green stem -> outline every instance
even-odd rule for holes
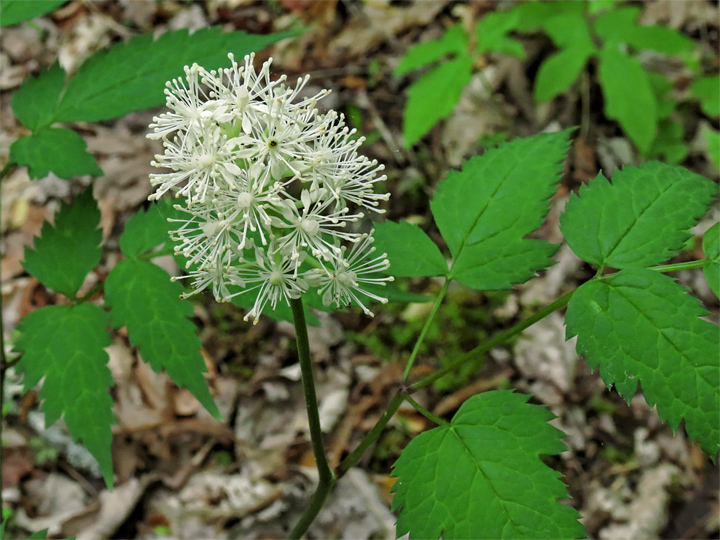
[[[582,114],[581,123],[581,136],[585,142],[587,142],[590,126],[590,78],[587,69],[584,69],[581,75],[581,84],[582,88],[581,99]]]
[[[407,393],[411,394],[421,389],[426,387],[447,374],[456,370],[466,363],[482,357],[491,349],[507,341],[527,328],[567,304],[575,291],[573,290],[556,300],[527,319],[507,330],[496,334],[491,340],[461,356],[456,360],[432,374],[414,383],[407,389]]]
[[[103,290],[104,286],[104,282],[98,282],[85,294],[80,298],[72,301],[76,304],[80,304],[89,300],[93,296],[97,293]]]
[[[2,298],[0,293],[0,521],[2,521],[3,509],[4,509],[2,493],[2,483],[3,479],[2,470],[2,439],[4,418],[2,412],[4,408],[4,398],[5,400],[4,389],[6,371],[8,367],[5,353],[4,334],[4,328]],[[9,172],[11,163],[8,163],[0,173],[0,182]]]
[[[423,407],[408,394],[404,396],[405,401],[409,403],[419,412],[424,416],[433,422],[439,425],[443,426],[449,426],[450,424],[446,421],[437,416],[430,411]]]
[[[143,260],[150,260],[159,257],[170,255],[175,255],[175,250],[173,245],[167,245],[162,248],[156,251],[141,254],[137,256],[138,259]]]
[[[291,540],[299,540],[307,531],[319,512],[332,488],[336,482],[335,478],[332,482],[320,482],[308,505],[304,511],[300,519],[287,537]]]
[[[436,299],[428,318],[427,318],[413,349],[404,371],[402,381],[405,382],[409,379],[410,373],[418,353],[431,324],[448,289],[451,280],[446,280],[441,289]]]
[[[0,172],[0,181],[4,180],[7,177],[17,168],[17,164],[13,162],[8,162],[3,168]]]
[[[666,272],[671,272],[684,270],[701,268],[705,267],[707,263],[707,259],[698,260],[680,263],[664,265],[655,266],[648,269],[653,270],[665,273]]]
[[[319,474],[319,484],[307,508],[290,534],[289,538],[298,539],[305,533],[321,509],[329,493],[337,480],[333,473],[330,469],[324,447],[323,438],[319,416],[316,392],[314,383],[312,362],[309,345],[309,341],[302,299],[298,298],[290,301],[295,327],[299,361],[301,369],[302,381],[306,404],[312,447]]]
[[[368,433],[354,451],[339,464],[335,471],[335,477],[340,478],[346,474],[359,460],[368,448],[377,440],[389,421],[397,411],[404,400],[404,393],[399,389],[390,402],[378,421]]]

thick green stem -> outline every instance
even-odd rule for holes
[[[318,410],[318,406],[313,374],[313,370],[302,298],[290,300],[295,327],[297,347],[307,411],[311,441],[319,475],[319,484],[307,508],[290,534],[289,538],[298,539],[305,533],[320,510],[337,479],[330,469],[324,447],[323,439]]]
[[[539,311],[524,321],[505,331],[496,334],[491,340],[461,356],[456,360],[432,374],[425,377],[411,385],[406,392],[410,394],[426,387],[447,374],[456,370],[466,363],[482,357],[491,349],[505,342],[511,338],[550,314],[559,309],[567,304],[575,291],[573,290],[563,296]]]
[[[291,532],[288,538],[291,540],[299,540],[305,534],[323,506],[328,495],[337,481],[334,479],[330,482],[320,482],[308,505],[297,523]]]
[[[403,383],[409,379],[410,373],[426,334],[444,298],[450,284],[450,280],[446,280],[437,297],[430,313],[426,320],[424,325],[412,351],[403,374]]]

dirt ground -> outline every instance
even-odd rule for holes
[[[235,306],[214,303],[208,295],[193,303],[211,387],[226,422],[214,421],[190,394],[142,362],[122,331],[116,333],[109,351],[118,424],[113,428],[116,489],[107,492],[93,461],[60,424],[46,427],[33,392],[23,394],[17,374],[10,372],[2,453],[3,489],[11,538],[49,527],[51,538],[278,538],[285,537],[311,495],[317,476],[309,440],[291,324],[264,318],[254,327]],[[411,45],[437,37],[455,20],[470,28],[484,14],[513,2],[425,0],[416,2],[327,0],[95,1],[73,0],[51,15],[1,30],[0,39],[0,167],[7,162],[9,143],[26,132],[11,112],[10,99],[25,78],[57,60],[70,72],[96,51],[142,33],[211,26],[262,34],[304,26],[305,32],[258,53],[260,62],[272,54],[276,73],[311,74],[311,89],[333,89],[321,106],[342,111],[367,139],[363,152],[387,165],[388,219],[411,219],[437,238],[428,205],[431,192],[446,173],[493,142],[586,123],[590,128],[575,140],[549,218],[536,236],[559,243],[558,216],[570,193],[602,171],[608,178],[616,167],[641,160],[616,123],[604,117],[599,83],[591,75],[591,109],[584,119],[576,87],[543,107],[534,103],[531,86],[539,63],[553,47],[542,35],[522,36],[528,54],[525,60],[499,55],[483,56],[483,77],[474,77],[455,112],[409,151],[402,145],[402,115],[407,88],[415,76],[393,77],[394,68]],[[551,409],[570,449],[546,462],[561,472],[590,537],[610,540],[645,538],[719,538],[718,467],[680,430],[674,435],[638,393],[628,405],[575,355],[574,341],[566,342],[562,315],[555,313],[469,369],[416,395],[418,402],[448,420],[467,397],[492,388],[514,388]],[[161,146],[144,138],[155,109],[108,122],[75,125],[106,175],[99,178],[29,180],[26,169],[18,169],[2,184],[2,291],[4,330],[11,348],[16,322],[36,307],[54,303],[57,298],[21,268],[23,250],[61,202],[91,183],[101,209],[106,252],[92,280],[101,281],[119,259],[118,238],[125,221],[150,195],[150,162]],[[431,304],[378,306],[374,320],[355,310],[319,316],[322,326],[310,329],[322,419],[332,463],[348,454],[374,424],[397,381]],[[442,366],[443,359],[472,348],[588,279],[595,272],[563,245],[548,272],[510,291],[485,294],[454,286],[430,335],[416,371]],[[402,408],[376,445],[339,484],[308,534],[312,538],[394,538],[394,517],[390,511],[390,467],[408,441],[432,425],[412,408]],[[661,0],[643,3],[643,21],[678,28],[707,49],[718,51],[718,2],[695,0]],[[695,137],[703,120],[699,109],[686,111],[690,153],[683,166],[718,179]],[[698,270],[677,275],[718,319],[719,306]],[[402,280],[412,292],[434,296],[443,283],[430,279]],[[671,262],[703,257],[698,239],[720,212],[716,204],[714,217],[698,225],[696,246]],[[159,261],[175,273],[173,261]]]

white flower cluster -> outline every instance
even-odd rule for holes
[[[385,167],[356,153],[362,142],[334,110],[320,115],[314,105],[330,91],[324,90],[312,97],[297,99],[310,77],[300,78],[294,88],[285,85],[285,75],[274,81],[270,80],[270,59],[257,74],[253,66],[254,55],[245,56],[242,66],[229,54],[233,67],[209,72],[196,64],[185,68],[186,77],[168,82],[166,91],[168,111],[153,119],[151,138],[163,140],[164,151],[152,164],[171,171],[149,177],[156,190],[150,199],[157,199],[169,191],[184,199],[184,204],[174,206],[184,214],[172,236],[179,244],[176,250],[186,258],[194,293],[210,288],[220,302],[255,290],[258,297],[246,318],[256,321],[268,302],[274,309],[279,302],[293,299],[315,288],[326,305],[344,306],[354,302],[372,316],[358,294],[382,302],[387,301],[365,288],[393,280],[381,274],[389,265],[386,255],[374,256],[373,235],[356,232],[353,224],[363,217],[362,208],[382,213],[377,204],[390,196],[375,193],[374,184],[387,178],[378,174]]]

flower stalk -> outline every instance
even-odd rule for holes
[[[318,469],[319,479],[318,485],[314,494],[300,519],[288,538],[298,539],[305,533],[319,512],[336,481],[336,477],[329,467],[327,456],[325,452],[313,374],[313,369],[309,346],[309,342],[302,298],[290,300],[296,334],[296,340],[301,371],[301,376],[306,405],[312,447]]]

